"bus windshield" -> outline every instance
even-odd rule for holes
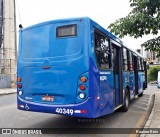
[[[71,25],[67,27],[69,28],[62,26],[56,27],[51,24],[50,24],[48,25],[47,25],[36,27],[32,29],[28,29],[23,31],[22,35],[21,44],[22,42],[21,53],[24,53],[20,55],[23,58],[37,58],[52,57],[71,56],[80,53],[81,49],[81,43],[80,39],[77,35],[76,33],[77,33],[76,29],[77,25]],[[64,35],[57,37],[57,36],[57,32],[55,31],[60,31],[58,34],[59,35]],[[68,31],[67,33],[65,32],[67,29]],[[70,39],[66,41],[66,39]],[[62,29],[63,27],[64,29],[64,30]],[[70,31],[71,29],[71,32],[68,32]],[[61,30],[58,29],[60,28]]]

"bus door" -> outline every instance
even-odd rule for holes
[[[113,61],[113,76],[114,74],[113,78],[114,76],[113,82],[114,80],[113,84],[114,82],[114,93],[115,107],[116,107],[122,104],[123,97],[122,82],[122,59],[121,52],[121,48],[117,46],[114,44],[112,44],[112,51],[113,57],[112,55]]]
[[[138,61],[136,56],[134,56],[134,66],[133,64],[134,69],[135,83],[135,95],[138,95],[138,62],[137,64]]]
[[[144,66],[145,78],[145,88],[147,88],[147,65],[145,60],[144,62]]]

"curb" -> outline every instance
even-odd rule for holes
[[[11,91],[5,92],[6,88],[5,90],[0,91],[0,96],[6,95],[13,94],[17,93],[17,90],[16,89]]]
[[[151,95],[151,100],[150,98],[149,105],[147,111],[147,115],[145,121],[145,123],[143,127],[144,128],[146,129],[149,128],[150,125],[155,111],[155,94]],[[146,134],[140,134],[140,136],[138,137],[146,137]]]

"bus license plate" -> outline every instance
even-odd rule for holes
[[[53,103],[54,99],[54,96],[42,96],[42,101],[52,101]]]

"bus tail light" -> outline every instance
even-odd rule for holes
[[[79,96],[80,99],[84,99],[85,97],[85,93],[80,93]]]
[[[24,108],[24,105],[18,104],[17,106],[21,108]]]
[[[80,109],[81,113],[85,114],[83,113],[87,113],[87,110],[81,110]]]
[[[87,78],[83,76],[83,77],[80,78],[80,81],[83,83],[87,82]]]
[[[18,88],[22,88],[22,84],[18,84]]]
[[[96,100],[100,100],[100,97],[98,96],[94,99]]]
[[[17,79],[18,82],[21,82],[22,80],[19,76]]]
[[[86,110],[75,110],[74,113],[78,113],[85,114],[89,112]]]
[[[18,92],[20,96],[24,93],[21,91]]]
[[[89,94],[89,76],[88,72],[81,74],[78,79],[78,83],[76,84],[78,84],[77,91],[77,96],[76,103],[80,103],[83,102],[88,98]]]
[[[79,89],[83,91],[87,88],[83,85],[80,85],[79,88]]]

